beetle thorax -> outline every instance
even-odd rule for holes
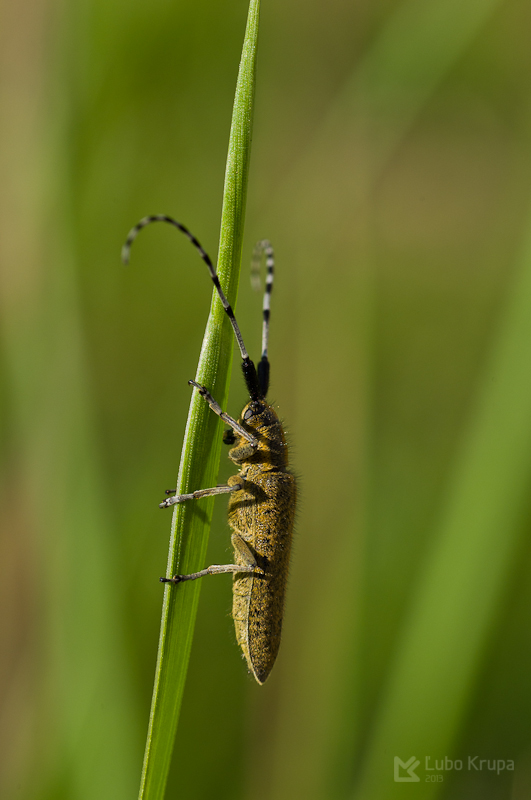
[[[288,451],[281,423],[274,409],[264,400],[255,400],[249,402],[243,409],[239,422],[243,428],[256,438],[258,442],[258,448],[251,453],[247,441],[242,437],[238,437],[238,443],[229,453],[229,457],[236,463],[241,464],[246,462],[263,464],[263,470],[272,469],[285,469],[288,464]]]

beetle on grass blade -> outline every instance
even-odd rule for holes
[[[222,410],[207,388],[190,379],[189,384],[195,387],[214,412],[231,427],[224,435],[224,442],[234,445],[229,452],[229,458],[239,467],[239,472],[229,478],[227,484],[170,497],[159,505],[164,508],[187,501],[220,494],[230,494],[228,513],[235,564],[212,565],[196,573],[159,579],[163,582],[175,584],[217,573],[233,573],[233,615],[237,638],[252,673],[259,684],[263,684],[271,672],[279,648],[296,504],[296,482],[288,467],[288,451],[282,426],[276,412],[266,399],[269,383],[268,341],[271,291],[273,286],[274,262],[271,245],[266,241],[259,242],[255,249],[255,258],[265,252],[267,272],[263,305],[262,355],[257,369],[249,356],[232,309],[226,298],[211,260],[198,241],[181,222],[164,215],[144,217],[130,232],[122,251],[122,261],[128,264],[131,245],[141,229],[153,222],[161,221],[173,225],[190,240],[207,266],[224,309],[230,320],[242,356],[242,370],[250,398],[237,421]]]

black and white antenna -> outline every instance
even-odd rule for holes
[[[269,316],[269,300],[272,288],[273,278],[273,252],[269,242],[263,241],[256,246],[255,251],[261,254],[262,250],[266,253],[267,275],[263,306],[263,327],[262,356],[257,373],[254,363],[250,358],[244,343],[242,335],[232,309],[221,287],[218,276],[209,256],[195,237],[183,224],[171,217],[164,215],[151,215],[143,218],[131,229],[123,246],[121,255],[123,263],[127,265],[130,259],[131,246],[140,231],[148,225],[154,222],[163,222],[173,225],[186,236],[196,249],[207,266],[212,280],[225,311],[230,320],[242,358],[242,368],[245,380],[250,396],[254,400],[264,398],[267,393],[269,381],[269,363],[267,355]]]
[[[267,394],[269,383],[269,371],[268,348],[269,331],[270,309],[270,300],[273,287],[274,277],[274,252],[269,240],[263,240],[256,243],[253,253],[251,272],[251,281],[254,289],[259,290],[261,286],[260,275],[260,270],[262,259],[262,254],[265,254],[266,264],[266,275],[264,295],[263,300],[262,349],[261,360],[258,366],[258,378],[263,397]]]

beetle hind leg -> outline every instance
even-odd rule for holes
[[[237,555],[244,562],[239,564],[212,565],[198,572],[185,575],[181,575],[177,574],[170,578],[160,578],[160,582],[176,584],[186,581],[195,580],[210,575],[228,573],[246,573],[263,574],[263,571],[258,567],[256,559],[244,539],[238,533],[233,533],[231,537],[231,541]]]
[[[250,572],[254,572],[256,567],[249,565],[244,565],[228,564],[226,565],[212,565],[198,572],[185,575],[180,575],[178,574],[170,578],[160,578],[160,582],[177,584],[186,581],[195,580],[208,575],[227,573]]]

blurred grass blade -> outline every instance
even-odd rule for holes
[[[56,790],[75,800],[107,796],[124,800],[137,788],[134,773],[140,741],[120,618],[122,577],[100,475],[101,467],[93,416],[90,378],[88,374],[78,281],[79,264],[72,243],[72,205],[68,137],[77,96],[70,92],[62,59],[66,27],[50,32],[51,4],[43,3],[27,17],[13,10],[3,16],[0,103],[4,108],[0,123],[2,185],[0,193],[0,306],[3,365],[9,385],[9,450],[3,473],[10,476],[8,503],[15,511],[4,531],[5,541],[24,548],[9,611],[14,627],[20,628],[29,667],[18,660],[6,694],[24,696],[21,737],[18,712],[3,730],[3,757],[15,774],[12,786],[17,797],[57,797]],[[31,635],[23,633],[26,607]],[[80,33],[68,27],[68,37]],[[55,45],[60,58],[51,57]]]
[[[498,5],[500,0],[441,0],[436,3],[408,0],[394,8],[333,101],[323,123],[283,183],[278,183],[274,214],[291,219],[294,230],[304,231],[293,254],[300,307],[308,321],[323,317],[328,288],[318,297],[311,295],[312,269],[330,259],[330,253],[354,253],[351,272],[339,277],[346,302],[335,302],[330,315],[341,347],[331,353],[319,328],[308,324],[304,334],[305,347],[316,359],[298,364],[298,380],[303,387],[313,386],[313,405],[302,392],[298,404],[298,459],[305,464],[304,487],[307,496],[352,496],[353,475],[358,498],[369,491],[363,484],[371,473],[371,459],[364,449],[370,441],[370,365],[367,359],[373,347],[369,334],[373,302],[372,273],[366,259],[367,233],[374,221],[367,219],[368,201],[397,147],[402,143],[450,71],[464,54]],[[324,529],[330,524],[329,510],[319,529],[308,519],[304,531],[307,561],[302,551],[295,560],[291,578],[292,596],[298,596],[302,615],[296,626],[297,639],[286,636],[283,649],[297,665],[280,690],[274,749],[271,761],[272,798],[282,798],[297,792],[315,800],[349,792],[353,756],[361,736],[354,712],[359,708],[359,649],[361,576],[367,510],[354,498],[349,517],[339,519],[334,540],[334,561],[351,571],[332,583],[324,594],[313,593],[307,577],[322,554]],[[321,466],[327,460],[329,444],[304,439],[304,431],[312,428],[315,405],[327,405],[327,382],[315,387],[315,364],[325,359],[330,376],[341,373],[346,362],[356,365],[349,375],[352,404],[341,444],[350,443],[349,469],[332,477],[328,486]],[[337,219],[344,219],[348,208],[350,239],[337,230]],[[308,717],[307,710],[316,707],[316,693],[319,698],[319,712]],[[315,657],[315,642],[320,641],[322,658]],[[329,233],[332,229],[341,237],[339,245]],[[302,775],[298,765],[307,764]]]
[[[503,592],[507,585],[520,537],[522,516],[528,504],[531,473],[531,224],[522,262],[501,320],[498,338],[485,371],[482,389],[457,463],[442,520],[410,609],[366,762],[357,799],[378,800],[389,797],[394,756],[420,758],[424,768],[424,755],[451,756],[484,648]],[[430,797],[437,791],[436,784],[420,783],[415,796]]]
[[[338,109],[343,114],[345,108],[368,124],[376,167],[380,164],[403,137],[425,104],[472,42],[499,4],[501,0],[440,0],[436,3],[427,3],[422,0],[408,0],[397,6],[350,80],[346,83],[339,98]],[[381,124],[382,120],[392,120],[390,125]]]
[[[154,689],[140,794],[142,800],[160,800],[164,794],[187,670],[201,581],[196,581],[175,588],[166,584]],[[235,304],[240,267],[251,140],[260,0],[251,0],[236,90],[225,179],[218,266],[220,280],[230,303]],[[221,448],[221,422],[194,390],[187,424],[177,487],[177,493],[187,493],[199,488],[215,485]],[[173,518],[167,575],[193,572],[204,566],[213,502],[211,498],[194,503],[175,506]],[[224,408],[226,403],[233,346],[233,332],[229,321],[215,292],[213,298],[196,377],[197,382],[206,385]]]
[[[500,4],[500,0],[440,0],[436,3],[427,3],[422,0],[406,0],[391,13],[369,47],[330,104],[328,111],[309,144],[303,151],[287,179],[300,180],[299,172],[308,175],[308,160],[313,161],[328,153],[330,136],[340,136],[348,126],[351,142],[355,142],[357,136],[368,137],[371,147],[364,155],[368,161],[363,165],[369,179],[375,179],[394,149],[403,139],[425,105],[467,49]],[[284,189],[281,183],[279,193],[284,194]],[[363,183],[360,188],[362,192],[367,188]]]

